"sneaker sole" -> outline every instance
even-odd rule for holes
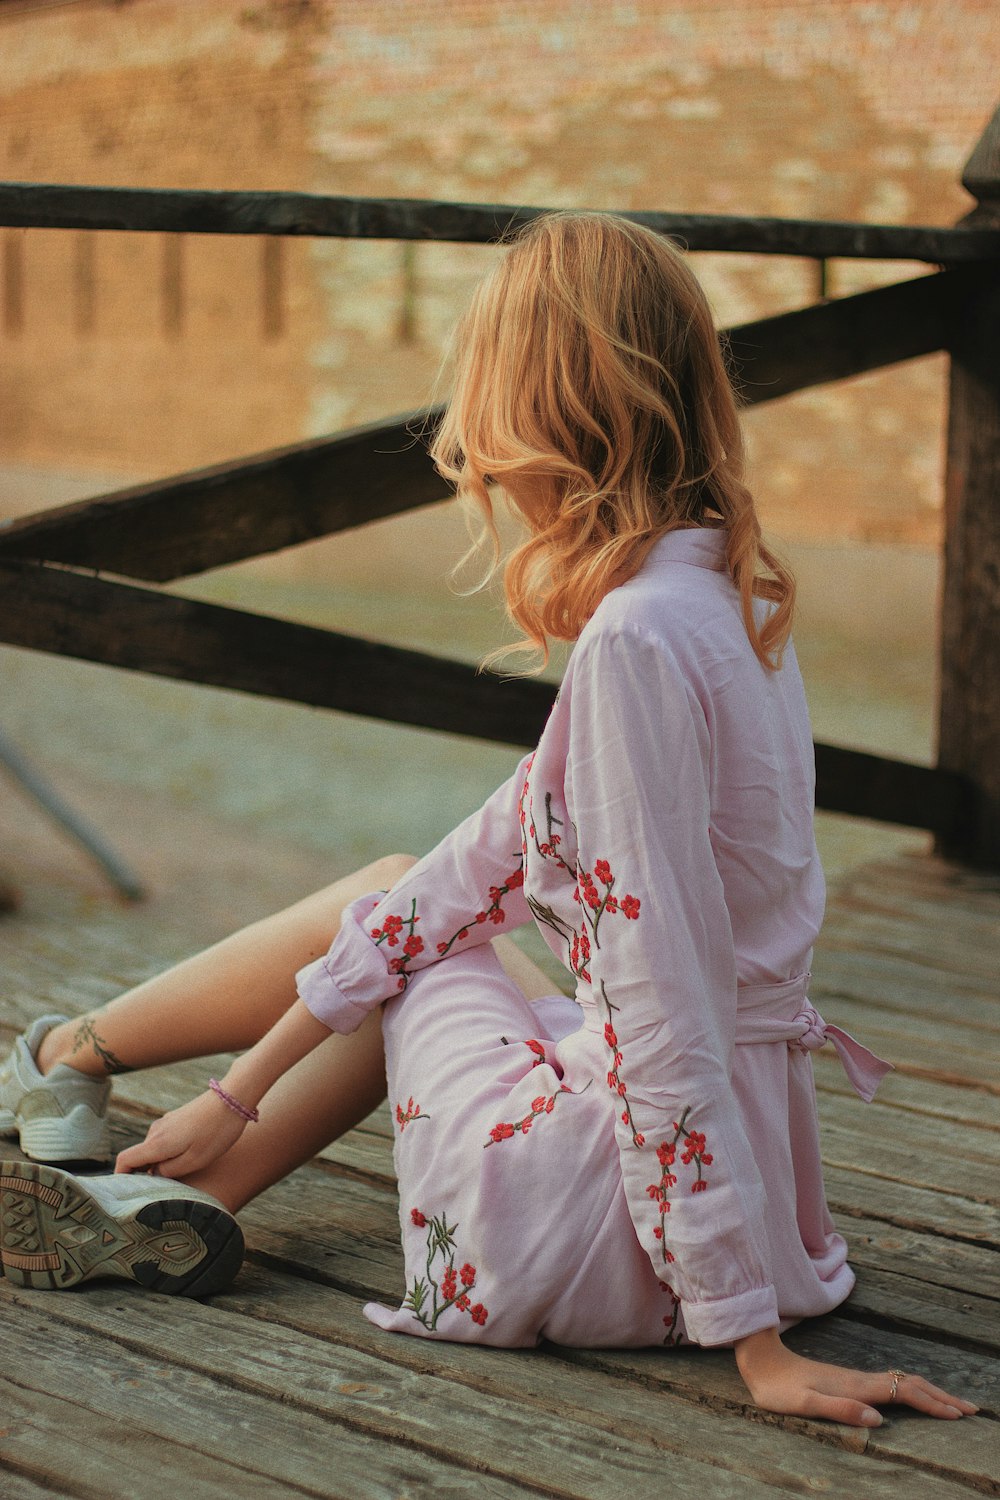
[[[38,1289],[64,1289],[94,1278],[123,1278],[163,1293],[200,1297],[222,1290],[232,1283],[243,1261],[244,1237],[235,1219],[226,1210],[199,1200],[180,1197],[155,1200],[132,1211],[124,1204],[120,1215],[107,1211],[87,1189],[84,1181],[56,1168],[27,1162],[0,1162],[0,1263],[7,1278],[16,1285]]]

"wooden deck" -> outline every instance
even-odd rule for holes
[[[398,1301],[402,1285],[388,1115],[381,1112],[245,1213],[249,1258],[234,1290],[206,1304],[131,1292],[109,1284],[62,1295],[26,1292],[0,1282],[0,1495],[6,1500],[41,1497],[219,1500],[310,1496],[381,1500],[437,1496],[520,1497],[700,1496],[715,1500],[812,1493],[916,1500],[1000,1493],[1000,878],[966,873],[931,858],[909,858],[863,869],[833,897],[816,966],[813,999],[820,1009],[898,1065],[870,1107],[857,1101],[832,1055],[815,1057],[829,1197],[858,1273],[858,1288],[839,1313],[798,1327],[788,1340],[799,1351],[867,1366],[920,1371],[980,1403],[981,1414],[958,1423],[936,1422],[895,1408],[874,1432],[766,1415],[751,1408],[729,1353],[702,1351],[491,1351],[382,1334],[360,1316],[366,1298]],[[79,930],[14,916],[0,927],[1,1044],[44,1009],[83,1009],[133,979],[116,922],[106,915],[91,921],[87,950],[95,973],[79,974]],[[118,1080],[121,1143],[135,1138],[151,1115],[200,1089],[206,1070],[202,1062]],[[152,920],[140,972],[158,957]]]

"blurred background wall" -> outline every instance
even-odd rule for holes
[[[592,2],[575,0],[84,0],[59,4],[10,0],[0,6],[0,176],[13,180],[201,188],[281,189],[628,209],[643,208],[951,224],[971,205],[957,180],[996,100],[996,7],[981,0],[814,0]],[[416,407],[426,400],[446,332],[492,252],[484,247],[3,230],[0,263],[2,510],[15,514],[110,484],[201,465]],[[935,547],[939,538],[943,356],[789,398],[748,415],[756,481],[766,524],[789,542],[845,539]],[[818,266],[796,259],[700,255],[695,260],[723,324],[806,304],[817,296]],[[834,295],[927,271],[923,266],[830,262],[827,289]],[[327,562],[312,549],[282,560],[283,572],[315,574]]]

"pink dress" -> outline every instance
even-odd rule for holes
[[[824,885],[813,833],[814,759],[803,685],[790,647],[780,672],[765,670],[750,647],[725,559],[725,532],[687,529],[660,538],[637,577],[608,594],[580,636],[538,747],[497,792],[394,887],[353,903],[328,954],[298,975],[300,997],[332,1029],[347,1033],[382,1001],[406,1276],[406,1300],[397,1311],[370,1304],[365,1314],[384,1328],[431,1337],[520,1347],[547,1339],[582,1346],[717,1344],[833,1309],[850,1293],[854,1279],[824,1200],[810,1048],[833,1041],[858,1092],[869,1099],[887,1065],[817,1015],[807,1002],[810,956],[823,917]],[[502,970],[488,939],[531,919],[572,976],[576,993],[529,1004]]]

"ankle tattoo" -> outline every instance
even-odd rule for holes
[[[130,1066],[117,1057],[98,1034],[92,1022],[88,1017],[83,1017],[74,1035],[71,1057],[75,1057],[89,1046],[102,1065],[107,1076],[131,1071]]]

